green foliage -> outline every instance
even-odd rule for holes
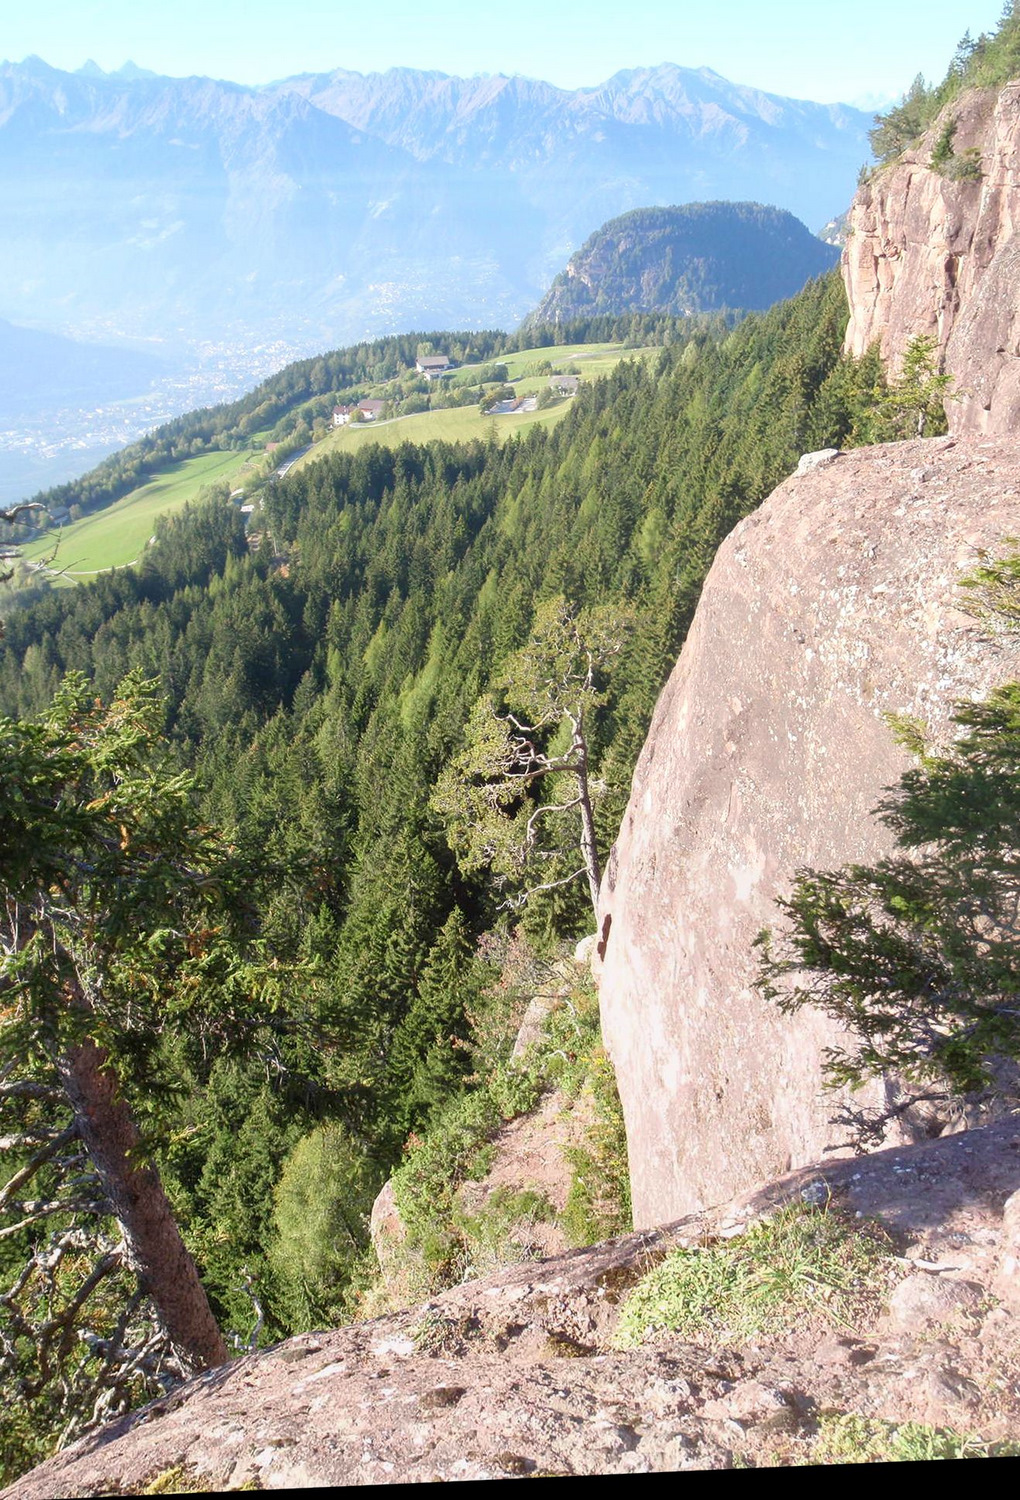
[[[819,1431],[810,1456],[810,1463],[927,1462],[931,1461],[1020,1456],[1020,1445],[1009,1442],[988,1442],[974,1435],[914,1422],[896,1423],[849,1413],[822,1415],[819,1421]]]
[[[528,1111],[538,1102],[543,1086],[535,1076],[503,1064],[483,1086],[455,1100],[423,1137],[411,1134],[405,1159],[392,1179],[395,1198],[408,1238],[408,1249],[421,1251],[430,1274],[432,1290],[461,1280],[471,1257],[463,1226],[459,1225],[454,1194],[463,1181],[484,1176],[491,1159],[485,1147],[505,1121]]]
[[[511,657],[489,693],[478,702],[468,723],[466,748],[440,774],[431,805],[448,819],[448,837],[466,873],[490,867],[502,886],[520,881],[528,865],[554,859],[562,846],[544,847],[551,819],[568,817],[576,829],[570,843],[578,848],[582,867],[557,885],[587,874],[593,906],[597,904],[599,865],[592,822],[592,784],[588,752],[588,720],[607,697],[600,680],[622,647],[627,618],[611,606],[577,611],[560,596],[538,606],[531,641]],[[548,778],[552,783],[553,801],[536,803],[531,795],[537,783]],[[539,889],[551,887],[549,881],[537,883]]]
[[[943,434],[947,429],[945,402],[951,398],[952,377],[938,369],[938,343],[934,337],[918,335],[908,342],[899,376],[890,383],[886,378],[877,359],[862,361],[862,369],[870,369],[874,381],[869,399],[862,403],[854,422],[853,439],[863,443],[889,442]]]
[[[891,1070],[959,1095],[994,1085],[997,1058],[1020,1058],[1020,969],[1014,917],[1020,895],[1020,859],[1016,832],[1020,815],[1020,683],[997,688],[985,702],[959,705],[953,721],[963,733],[944,753],[927,750],[919,766],[906,771],[875,811],[895,834],[900,851],[870,866],[849,865],[838,872],[801,871],[790,897],[777,902],[790,924],[780,939],[761,933],[761,990],[787,1012],[811,1003],[839,1021],[855,1040],[849,1048],[831,1049],[825,1068],[831,1084],[858,1087],[868,1078]],[[790,975],[808,975],[788,988]]]
[[[269,1257],[283,1286],[292,1329],[331,1325],[343,1319],[348,1284],[369,1242],[368,1223],[374,1198],[382,1182],[379,1172],[373,1170],[362,1149],[336,1122],[327,1122],[301,1139],[287,1157],[274,1193],[275,1236]]]
[[[587,1083],[594,1107],[595,1119],[587,1134],[585,1146],[568,1148],[565,1153],[572,1170],[571,1182],[560,1223],[569,1245],[575,1247],[590,1245],[629,1231],[632,1226],[632,1215],[626,1133],[612,1065],[600,1045],[591,1055]]]
[[[123,1079],[150,1100],[175,1085],[160,1065],[159,1044],[167,1025],[192,1029],[195,1041],[244,1050],[280,1003],[279,976],[267,967],[248,933],[249,898],[257,879],[217,832],[199,823],[192,808],[193,780],[157,754],[164,709],[156,684],[135,671],[126,677],[108,708],[95,699],[80,674],[66,678],[48,714],[36,721],[0,719],[0,768],[6,795],[5,836],[0,858],[0,880],[16,935],[0,957],[0,990],[7,1003],[0,1052],[7,1061],[51,1063],[57,1053],[87,1034],[120,1065]]]
[[[884,114],[879,114],[869,137],[873,152],[880,165],[888,164],[916,142],[945,107],[966,88],[995,88],[1020,75],[1020,13],[1015,0],[1008,0],[996,29],[973,40],[968,31],[960,42],[943,80],[939,85],[927,85],[921,74],[916,77],[904,98]],[[949,120],[939,138],[930,163],[933,168],[955,176],[980,176],[980,167],[973,157],[953,171],[952,138],[955,122]]]
[[[487,974],[483,965],[475,961],[469,928],[459,908],[449,917],[424,964],[413,1001],[394,1032],[387,1057],[393,1101],[390,1107],[402,1138],[411,1127],[417,1129],[456,1093],[470,1069],[467,1017],[476,1001]]]
[[[889,1252],[889,1240],[881,1230],[804,1204],[793,1204],[754,1224],[741,1235],[719,1243],[674,1251],[634,1287],[623,1303],[614,1339],[617,1348],[633,1348],[665,1331],[692,1341],[716,1345],[788,1329],[804,1318],[818,1316],[846,1327],[878,1306],[889,1277],[882,1263]]]
[[[630,1227],[629,1183],[622,1115],[611,1066],[601,1045],[597,996],[592,986],[580,985],[546,1019],[541,1037],[520,1063],[503,1058],[489,1065],[472,1092],[452,1101],[423,1134],[410,1136],[403,1162],[393,1178],[394,1194],[407,1235],[405,1254],[420,1254],[427,1272],[422,1294],[496,1265],[495,1257],[514,1258],[514,1234],[553,1213],[527,1186],[515,1194],[497,1189],[479,1215],[463,1211],[456,1193],[463,1183],[484,1178],[493,1164],[492,1140],[506,1122],[531,1112],[550,1088],[557,1088],[570,1100],[586,1096],[596,1119],[584,1147],[569,1154],[573,1177],[567,1208],[560,1220],[571,1244],[589,1244]]]
[[[922,135],[936,112],[935,91],[928,88],[922,75],[918,74],[902,100],[885,113],[876,116],[876,123],[869,134],[869,141],[874,155],[880,164],[890,163]]]
[[[961,580],[962,586],[971,591],[970,611],[992,632],[999,630],[1020,631],[1020,540],[1014,537],[1005,537],[1002,543],[1004,550],[1001,556],[995,557],[984,551],[980,552],[981,562],[968,576]]]
[[[932,170],[941,172],[945,169],[954,157],[953,142],[958,122],[954,117],[949,116],[933,147],[930,163]]]
[[[496,1188],[476,1213],[467,1213],[460,1206],[455,1207],[453,1223],[463,1246],[463,1276],[481,1277],[500,1267],[517,1263],[524,1257],[527,1232],[539,1223],[550,1222],[556,1218],[556,1209],[545,1195],[532,1189]]]
[[[585,313],[640,308],[686,318],[733,320],[732,309],[762,309],[792,294],[809,279],[834,266],[838,252],[810,233],[789,212],[752,202],[710,202],[636,208],[607,222],[594,232],[571,258],[569,269],[557,276],[538,309],[525,320],[525,328],[539,320],[571,319]]]

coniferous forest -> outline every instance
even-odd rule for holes
[[[111,992],[104,1044],[121,1065],[124,1095],[153,1158],[221,1330],[239,1346],[353,1315],[371,1274],[366,1212],[387,1175],[474,1108],[504,958],[514,944],[547,954],[592,928],[590,901],[570,839],[546,839],[540,892],[521,905],[517,886],[463,861],[435,799],[437,781],[462,751],[474,707],[528,647],[541,607],[555,600],[569,618],[609,608],[621,624],[617,647],[601,664],[586,729],[597,843],[603,860],[613,840],[654,703],[685,638],[709,564],[722,538],[813,450],[916,432],[915,390],[888,391],[876,357],[848,361],[840,353],[847,312],[841,281],[831,273],[790,301],[731,326],[659,321],[660,352],[582,388],[562,424],[506,444],[374,447],[332,455],[268,486],[250,528],[227,499],[197,505],[164,524],[142,565],[48,594],[6,614],[0,652],[0,712],[39,725],[62,747],[114,745],[139,793],[94,857],[115,861],[142,847],[129,878],[142,881],[153,919],[146,943],[174,980],[134,1009]],[[95,1295],[93,1345],[60,1343],[76,1298],[111,1245],[109,1206],[87,1200],[82,1159],[55,1147],[26,1190],[5,1193],[0,1258],[0,1299],[22,1319],[0,1350],[8,1400],[0,1424],[8,1473],[26,1466],[84,1420],[74,1384],[92,1377],[146,1302],[124,1271],[112,1271]],[[39,1100],[56,1098],[61,1081],[43,1029],[2,1067],[0,1103],[14,1113],[6,1140],[10,1179],[40,1141]],[[70,1247],[31,1307],[17,1289],[22,1267],[60,1232]],[[160,1388],[141,1356],[101,1411],[117,1410]],[[230,436],[226,419],[203,416],[188,441]],[[115,916],[91,908],[89,939],[98,953]],[[158,827],[177,864],[147,863]],[[538,780],[521,792],[526,810],[556,795]],[[101,717],[128,677],[130,714]],[[127,998],[131,973],[122,943],[115,972]],[[137,759],[149,723],[158,766]],[[33,1332],[48,1317],[53,1327],[46,1359]],[[45,1216],[23,1212],[25,1196],[51,1204]],[[553,724],[546,748],[562,750]]]

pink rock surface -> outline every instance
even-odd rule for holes
[[[813,1461],[818,1413],[844,1410],[891,1423],[928,1422],[998,1441],[1017,1436],[1020,1404],[1016,1382],[1017,1318],[986,1295],[1004,1246],[1003,1202],[1016,1198],[1020,1172],[1020,1121],[1015,1116],[980,1130],[847,1162],[821,1164],[758,1188],[720,1210],[539,1262],[528,1262],[448,1290],[422,1306],[340,1329],[301,1335],[208,1373],[72,1445],[3,1491],[5,1500],[54,1500],[66,1496],[367,1486],[547,1476],[563,1477],[785,1466]],[[613,1347],[622,1296],[671,1249],[720,1244],[784,1204],[816,1200],[818,1187],[847,1226],[877,1218],[907,1255],[886,1257],[881,1279],[893,1289],[904,1272],[913,1283],[922,1275],[943,1303],[933,1330],[929,1295],[914,1318],[902,1303],[898,1320],[887,1316],[880,1301],[854,1330],[820,1312],[742,1344],[691,1343],[669,1334],[624,1353]],[[978,1283],[985,1295],[967,1299],[958,1277]]]
[[[842,1137],[829,1123],[836,1100],[821,1093],[823,1049],[839,1036],[819,1012],[786,1017],[754,991],[756,933],[777,920],[774,896],[789,889],[795,869],[869,861],[890,847],[891,836],[871,810],[909,762],[882,718],[890,710],[921,715],[937,737],[947,734],[953,701],[975,697],[1020,673],[1020,641],[1003,633],[994,639],[962,608],[969,596],[957,584],[985,549],[1020,533],[1020,447],[1016,442],[942,439],[856,450],[786,482],[728,537],[712,566],[688,641],[656,709],[602,889],[601,932],[609,925],[600,981],[603,1033],[616,1069],[628,1134],[635,1225],[646,1227],[724,1200],[755,1183],[816,1158]]]
[[[921,334],[936,337],[957,396],[946,407],[951,433],[963,435],[1017,432],[1020,421],[1020,211],[1020,83],[1010,83],[1001,90],[972,90],[951,103],[915,148],[860,187],[852,207],[842,270],[852,311],[844,347],[859,357],[875,340],[895,373],[910,339]],[[954,180],[929,168],[933,148],[949,117],[957,121],[952,146],[958,159],[970,148],[979,152],[981,178]]]

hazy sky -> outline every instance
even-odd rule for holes
[[[482,72],[519,72],[567,87],[599,82],[619,69],[668,61],[691,67],[707,65],[732,80],[794,97],[865,102],[902,93],[917,72],[940,79],[962,33],[992,29],[1002,10],[1002,0],[861,0],[822,7],[814,0],[622,0],[379,0],[369,4],[345,0],[56,0],[34,5],[0,0],[0,54],[16,62],[34,52],[54,66],[74,70],[90,57],[108,71],[130,58],[138,65],[174,75],[203,74],[248,83],[337,67],[367,71],[402,65],[466,75]]]

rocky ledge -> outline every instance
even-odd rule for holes
[[[460,1287],[398,1315],[295,1338],[216,1370],[67,1449],[3,1492],[13,1500],[195,1489],[282,1488],[558,1475],[622,1474],[793,1463],[814,1457],[820,1424],[837,1413],[875,1422],[948,1427],[992,1445],[1020,1434],[1020,1116],[927,1143],[804,1168],[717,1209],[588,1249],[520,1266]],[[710,1245],[731,1238],[786,1203],[802,1201],[886,1225],[890,1236],[884,1303],[854,1328],[818,1315],[765,1338],[722,1346],[685,1342],[670,1334],[629,1353],[613,1346],[621,1296],[673,1248]]]

